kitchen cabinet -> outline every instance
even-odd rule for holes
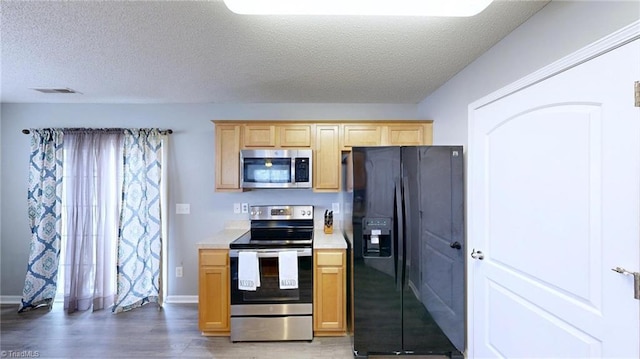
[[[383,126],[378,124],[343,124],[342,148],[348,148],[358,146],[378,146],[382,144],[382,134]]]
[[[386,125],[386,140],[383,144],[392,146],[401,145],[407,146],[414,145],[428,145],[432,144],[432,134],[431,123],[426,124],[413,124],[391,125]]]
[[[320,249],[314,251],[314,266],[315,270],[314,281],[314,336],[337,336],[346,335],[346,250],[342,249]]]
[[[230,294],[229,261],[229,251],[226,249],[199,249],[199,328],[204,335],[211,336],[230,336]]]
[[[267,125],[263,124],[259,125],[244,125],[242,129],[243,131],[243,147],[248,148],[268,148],[276,146],[276,130],[274,125]]]
[[[280,147],[286,147],[305,148],[311,147],[312,141],[312,124],[292,125],[287,125],[282,125],[278,126],[278,130],[279,136],[278,135],[279,143]]]
[[[240,132],[241,126],[236,124],[216,124],[215,129],[215,189],[222,191],[241,191],[239,180],[240,176],[239,160],[240,144]]]
[[[391,146],[430,145],[432,142],[432,126],[431,122],[417,122],[413,123],[403,122],[394,124],[388,123],[358,124],[343,124],[342,149],[346,151],[350,151],[351,147],[362,146]]]
[[[432,141],[432,121],[363,121],[349,120],[339,121],[223,121],[216,120],[215,138],[216,142],[215,191],[237,192],[242,191],[240,184],[239,151],[244,148],[311,148],[314,153],[313,176],[313,191],[318,192],[337,192],[341,190],[342,176],[341,166],[342,152],[350,152],[353,146],[431,145]]]
[[[312,124],[246,124],[242,126],[243,136],[242,148],[307,148],[311,147],[311,134]]]
[[[339,144],[339,125],[335,124],[325,124],[321,125],[316,125],[316,132],[314,160],[313,167],[313,187],[315,191],[329,191],[336,192],[340,190],[341,155]]]

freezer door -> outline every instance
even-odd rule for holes
[[[400,147],[384,147],[362,148],[357,147],[352,149],[354,182],[352,216],[354,235],[353,258],[354,284],[354,355],[367,355],[371,353],[394,353],[402,350],[402,309],[401,292],[398,287],[396,268],[397,260],[396,244],[397,236],[397,228],[394,219],[395,185],[400,176]],[[380,229],[377,252],[375,243],[371,243],[372,231],[376,228]],[[384,231],[389,228],[388,235]]]

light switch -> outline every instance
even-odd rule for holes
[[[235,214],[239,214],[241,210],[240,203],[234,203],[234,207],[233,207],[234,209],[233,210]]]
[[[176,214],[190,214],[190,204],[182,204],[176,203]]]

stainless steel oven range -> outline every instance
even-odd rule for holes
[[[313,340],[313,258],[312,254],[313,240],[313,206],[297,206],[251,206],[250,211],[251,227],[248,233],[230,244],[231,289],[231,341]],[[247,275],[256,277],[247,279]]]

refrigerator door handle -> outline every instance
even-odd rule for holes
[[[403,253],[408,253],[406,248],[410,245],[408,241],[412,240],[411,235],[412,224],[411,223],[410,206],[411,196],[406,196],[406,192],[409,188],[408,177],[404,176],[402,178],[402,191],[401,189],[402,196],[401,198],[403,206],[403,216],[402,220],[403,230],[403,234],[404,234],[402,243],[403,245]],[[402,280],[405,284],[407,263],[406,258],[403,262],[402,271]],[[412,248],[409,250],[419,250],[419,248]]]
[[[396,287],[397,291],[402,291],[403,281],[404,248],[404,222],[402,198],[402,187],[401,180],[397,178],[395,186],[394,206],[396,211],[395,216],[395,228],[397,228],[396,237],[394,241],[395,245],[396,261],[395,265],[396,269],[395,273]]]

